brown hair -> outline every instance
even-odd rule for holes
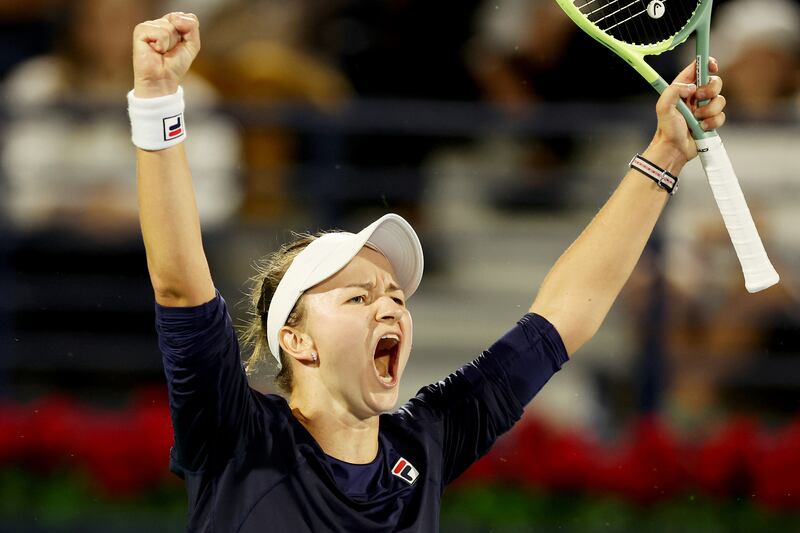
[[[305,234],[293,234],[294,240],[281,246],[277,251],[255,262],[256,274],[250,278],[251,286],[249,297],[249,319],[242,333],[242,345],[253,350],[246,364],[247,375],[257,374],[272,358],[267,339],[267,313],[276,289],[292,262],[301,251],[322,234],[315,235]],[[290,362],[283,350],[279,348],[280,369],[275,377],[275,383],[285,394],[291,394],[293,385],[293,377]],[[286,325],[295,327],[302,323],[304,315],[301,295],[287,319]]]

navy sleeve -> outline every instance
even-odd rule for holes
[[[523,407],[537,394],[555,372],[557,372],[569,358],[560,335],[552,325],[544,317],[529,312],[518,323],[518,327],[514,328],[492,346],[487,353],[497,352],[497,356],[489,358],[489,364],[495,365],[496,373],[502,373],[507,376],[510,387]]]
[[[537,314],[527,314],[512,329],[474,360],[439,382],[421,389],[416,396],[400,409],[405,415],[432,426],[430,434],[432,438],[440,438],[443,453],[442,474],[443,485],[447,485],[489,450],[498,437],[510,429],[522,416],[524,407],[552,376],[567,361],[568,356],[560,335],[547,320]]]
[[[166,307],[156,304],[156,326],[168,386],[169,402],[174,434],[174,444],[171,454],[171,470],[183,478],[184,471],[194,472],[210,467],[214,461],[227,459],[236,453],[236,446],[242,444],[254,418],[253,397],[240,359],[239,344],[223,298],[217,293],[212,301],[193,307]]]

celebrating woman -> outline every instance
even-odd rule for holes
[[[630,162],[632,167],[605,206],[549,272],[529,310],[512,329],[473,361],[420,392],[394,412],[400,382],[413,345],[413,324],[406,302],[416,290],[423,272],[422,250],[413,228],[398,215],[388,214],[357,233],[336,232],[298,238],[263,261],[252,296],[254,322],[246,338],[253,344],[253,362],[272,355],[280,370],[276,378],[286,397],[261,393],[249,388],[237,338],[223,299],[215,289],[204,253],[189,168],[182,142],[192,128],[185,120],[180,81],[200,49],[199,22],[192,14],[174,13],[138,25],[133,33],[135,86],[128,96],[134,143],[137,147],[140,220],[156,302],[157,329],[167,378],[175,440],[170,459],[172,471],[185,479],[189,500],[189,531],[251,532],[274,531],[297,533],[315,531],[367,532],[437,531],[441,496],[446,486],[486,452],[521,416],[525,405],[572,354],[594,335],[635,265],[685,163],[697,154],[684,120],[674,107],[678,100],[711,99],[707,106],[694,108],[706,128],[716,128],[724,122],[721,81],[715,76],[707,87],[694,87],[694,66],[687,67],[657,101],[658,128],[650,145]]]

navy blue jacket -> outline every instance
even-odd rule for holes
[[[286,401],[281,396],[259,393],[249,387],[240,358],[239,344],[223,299],[218,294],[211,302],[191,308],[169,308],[156,305],[156,323],[168,386],[175,443],[170,454],[170,470],[185,480],[189,498],[188,531],[231,533],[280,532],[429,532],[438,530],[440,502],[444,488],[490,449],[494,441],[522,417],[523,408],[568,358],[562,340],[550,323],[540,316],[529,313],[489,349],[441,381],[423,388],[397,411],[380,415],[379,454],[370,465],[351,465],[327,456],[304,427],[293,417]]]

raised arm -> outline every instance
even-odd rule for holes
[[[183,143],[165,149],[150,151],[137,148],[137,172],[140,221],[147,257],[148,268],[157,303],[165,306],[178,307],[198,305],[213,299],[215,291],[202,245],[200,225],[191,176]],[[183,77],[200,49],[199,22],[193,14],[171,13],[160,19],[139,24],[133,33],[134,97],[148,99],[175,94]]]
[[[667,192],[637,171],[631,170],[626,174],[618,188],[588,226],[558,260],[546,277],[530,310],[547,318],[560,334],[570,356],[595,334],[636,264],[668,199]],[[708,86],[695,89],[694,82],[694,65],[689,65],[661,96],[657,104],[658,128],[651,143],[642,155],[651,162],[677,176],[686,162],[696,156],[696,149],[685,122],[675,107],[678,99],[710,98],[712,102],[701,108],[692,107],[706,129],[718,128],[724,121],[724,98],[719,95],[722,83],[718,77],[713,77]],[[718,65],[712,60],[710,70],[716,73]]]

